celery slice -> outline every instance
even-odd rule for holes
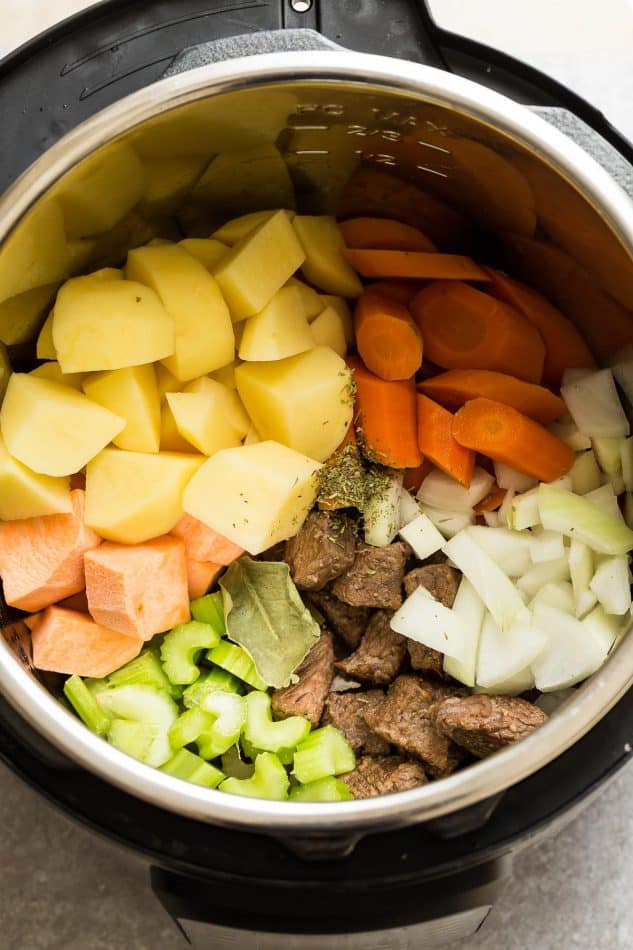
[[[173,749],[180,749],[196,741],[202,736],[206,737],[211,734],[214,723],[214,717],[197,706],[181,714],[169,730],[169,740]]]
[[[226,776],[241,779],[250,778],[254,772],[254,764],[243,759],[238,745],[233,745],[221,756],[222,770]]]
[[[81,678],[74,674],[64,683],[63,692],[75,711],[89,729],[99,735],[105,735],[110,727],[110,720]]]
[[[161,656],[165,673],[171,682],[175,684],[191,684],[199,677],[200,671],[194,660],[201,650],[215,647],[220,642],[220,634],[209,624],[196,621],[191,621],[177,626],[164,637],[161,649]]]
[[[633,532],[621,518],[605,511],[585,496],[578,496],[569,491],[553,488],[547,485],[541,485],[539,489],[539,509],[543,526],[584,542],[593,550],[599,553],[614,555],[626,554],[633,547]]]
[[[226,633],[226,629],[222,594],[219,591],[214,593],[208,594],[191,602],[190,608],[193,619],[200,622],[210,624],[221,637]]]
[[[277,753],[283,752],[288,753],[295,749],[309,734],[311,726],[309,720],[300,716],[292,716],[276,722],[272,721],[271,708],[271,699],[269,695],[263,692],[253,691],[245,698],[246,708],[246,717],[243,732],[243,738],[251,747],[260,751],[267,751]],[[292,762],[292,754],[288,760]]]
[[[219,644],[209,651],[207,658],[215,664],[256,689],[261,690],[267,690],[267,684],[259,677],[253,661],[247,652],[242,647],[223,639]]]
[[[190,708],[200,705],[202,701],[207,695],[216,690],[221,690],[241,694],[244,688],[242,683],[237,678],[227,671],[219,667],[203,672],[195,682],[184,690],[182,698],[185,707]]]
[[[246,708],[244,698],[232,693],[221,691],[215,691],[204,698],[201,709],[214,719],[211,731],[201,736],[198,741],[198,747],[201,756],[206,759],[214,758],[224,753],[237,742],[244,724],[246,713]]]
[[[353,770],[356,763],[355,755],[349,743],[343,734],[335,727],[328,725],[314,731],[298,746],[294,756],[293,774],[301,784],[307,784],[329,776],[341,774]]]
[[[148,764],[157,767],[161,765],[171,757],[172,753],[167,733],[178,717],[178,707],[167,693],[147,685],[137,684],[129,684],[116,687],[99,694],[98,702],[115,717],[153,727],[154,739],[149,750],[142,760]]]
[[[161,767],[161,771],[180,779],[208,788],[216,788],[225,777],[222,771],[206,762],[198,756],[185,749],[180,749],[172,758]]]
[[[119,750],[143,762],[147,762],[156,739],[156,731],[154,727],[146,723],[122,719],[114,719],[110,725],[107,737],[109,743]]]
[[[289,795],[290,800],[308,802],[320,802],[352,800],[353,796],[345,782],[335,776],[329,776],[304,785],[297,785],[291,788]]]
[[[150,648],[142,651],[139,656],[108,676],[106,680],[108,686],[113,687],[131,684],[142,684],[165,690],[175,699],[179,699],[181,694],[180,688],[172,684],[166,676],[156,652]]]
[[[243,796],[276,800],[286,800],[288,796],[289,779],[286,770],[274,753],[263,752],[256,758],[253,776],[245,779],[229,778],[225,779],[220,786],[220,791]]]

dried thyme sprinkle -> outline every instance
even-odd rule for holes
[[[340,501],[343,507],[357,507],[360,511],[364,507],[366,496],[365,484],[366,473],[355,446],[350,444],[345,446],[333,456],[321,471],[320,485],[318,499],[322,501],[329,500]]]

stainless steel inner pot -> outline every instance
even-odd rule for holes
[[[633,204],[595,160],[544,121],[505,98],[471,82],[431,68],[364,54],[321,51],[271,54],[210,65],[163,80],[111,106],[67,135],[30,167],[0,200],[0,327],[11,311],[7,299],[31,292],[36,328],[14,327],[7,341],[19,345],[37,332],[56,287],[64,277],[120,260],[128,247],[177,232],[174,217],[192,234],[208,235],[214,226],[238,213],[293,203],[306,213],[336,212],[346,182],[361,163],[419,184],[434,200],[446,201],[495,236],[486,248],[502,247],[513,272],[543,290],[583,331],[600,362],[633,339]],[[0,690],[23,718],[74,762],[144,800],[195,819],[257,831],[336,834],[378,830],[436,817],[473,804],[516,783],[553,760],[595,725],[633,684],[633,637],[627,636],[605,666],[546,725],[524,741],[443,780],[414,790],[372,800],[327,804],[280,803],[234,797],[185,783],[141,764],[91,734],[30,673],[0,637]],[[114,210],[106,231],[87,236],[81,232],[81,203],[99,202],[106,190]],[[140,203],[131,183],[138,172],[138,157],[149,179],[160,171],[168,185]],[[212,169],[195,186],[175,173],[183,157],[201,169],[213,158]],[[435,222],[436,240],[447,247],[462,239]],[[100,169],[106,154],[119,171],[104,182]]]

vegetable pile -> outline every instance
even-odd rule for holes
[[[575,686],[601,668],[632,618],[629,553],[633,548],[633,445],[627,413],[633,400],[633,355],[620,350],[599,369],[578,327],[532,289],[463,255],[440,252],[425,232],[388,218],[307,216],[279,209],[229,220],[208,239],[156,240],[129,251],[124,265],[65,281],[38,335],[36,369],[14,373],[4,359],[6,391],[0,412],[0,570],[6,602],[26,613],[35,670],[60,675],[63,697],[90,729],[127,754],[181,779],[235,794],[284,800],[337,801],[417,787],[530,734]]]

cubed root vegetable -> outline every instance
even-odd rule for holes
[[[244,553],[243,549],[199,520],[185,513],[170,533],[184,541],[187,557],[197,561],[212,561],[219,565],[229,565]]]
[[[450,409],[457,409],[470,399],[481,397],[490,398],[516,409],[538,422],[547,423],[565,414],[566,410],[565,402],[545,388],[507,374],[488,370],[466,369],[453,369],[421,382],[418,388],[427,395]]]
[[[370,373],[358,358],[352,358],[347,362],[354,372],[357,411],[355,419],[363,449],[374,461],[395,468],[415,468],[421,464],[422,459],[417,438],[415,383],[413,379],[402,381],[385,381]]]
[[[366,367],[383,380],[408,380],[415,375],[422,363],[423,347],[421,335],[407,308],[403,305],[370,289],[366,291],[359,297],[355,311],[355,325],[357,349]]]
[[[4,441],[0,435],[0,518],[4,521],[16,520],[60,513],[69,513],[72,509],[69,488],[69,481],[67,477],[55,477],[37,474],[12,457],[7,450]]]
[[[223,570],[223,566],[210,561],[197,561],[187,557],[187,580],[190,600],[204,596]]]
[[[167,536],[131,546],[106,542],[85,557],[86,587],[90,614],[97,622],[126,635],[147,640],[155,635],[189,619],[189,602],[185,550],[183,542],[176,538]]]
[[[84,524],[84,491],[74,490],[71,494],[73,510],[71,514],[59,514],[0,523],[0,566],[5,598],[8,604],[29,611],[37,611],[83,590],[85,586],[84,573],[84,555],[99,545],[101,539]]]
[[[370,250],[344,249],[344,257],[358,273],[367,278],[401,278],[488,281],[487,274],[471,259],[462,255],[393,250]]]
[[[470,448],[465,448],[457,442],[452,433],[453,415],[447,410],[420,392],[417,396],[417,427],[418,445],[423,457],[427,458],[445,473],[465,487],[469,487],[475,465],[475,454]]]
[[[360,217],[343,221],[339,226],[347,248],[434,252],[436,248],[432,241],[416,228],[392,219],[365,217]]]
[[[143,641],[108,629],[96,623],[88,617],[74,611],[50,606],[32,633],[33,661],[36,669],[86,677],[102,678],[113,672],[140,653]]]

